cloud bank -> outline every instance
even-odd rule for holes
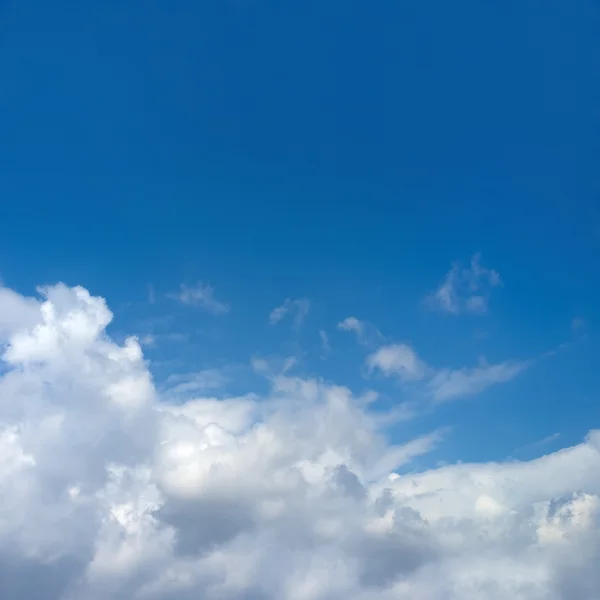
[[[315,380],[272,376],[268,396],[250,394],[224,400],[195,398],[179,401],[159,397],[138,342],[132,337],[119,346],[105,332],[113,316],[103,300],[82,289],[59,285],[40,290],[41,298],[27,298],[0,288],[0,340],[2,356],[0,383],[0,598],[39,600],[197,600],[481,600],[593,600],[600,588],[600,432],[593,430],[581,444],[532,461],[495,464],[460,464],[409,475],[394,474],[401,467],[410,472],[412,459],[443,443],[443,431],[392,446],[362,401],[345,388]],[[414,358],[399,352],[386,363],[406,374],[418,371]]]

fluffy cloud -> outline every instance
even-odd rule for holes
[[[499,275],[496,271],[482,267],[480,254],[475,254],[471,260],[470,266],[466,268],[457,263],[453,265],[438,289],[427,297],[426,302],[432,308],[447,313],[456,315],[465,312],[476,314],[483,314],[487,312],[490,293],[492,288],[502,284]]]
[[[594,600],[600,587],[597,565],[600,557],[600,432],[591,432],[582,444],[529,462],[494,464],[461,464],[409,475],[395,475],[394,471],[443,441],[443,431],[391,446],[364,402],[346,388],[282,375],[271,377],[271,393],[219,400],[199,398],[170,402],[159,397],[136,339],[118,345],[105,334],[112,316],[104,301],[79,288],[56,286],[43,290],[41,299],[27,299],[2,288],[0,309],[8,307],[2,321],[2,372],[0,389],[0,597],[39,600],[193,600],[406,600],[416,598],[431,600]]]

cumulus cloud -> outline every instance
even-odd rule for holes
[[[500,275],[495,271],[481,266],[481,254],[474,254],[469,267],[462,267],[458,262],[454,263],[438,289],[426,298],[426,303],[430,308],[450,314],[457,315],[461,313],[483,314],[487,312],[491,290],[501,284]]]
[[[272,310],[269,316],[269,322],[271,325],[275,325],[289,314],[293,315],[295,326],[299,327],[303,324],[310,310],[310,301],[307,299],[293,299],[287,298],[282,305],[279,306]]]
[[[196,600],[406,600],[417,598],[432,600],[594,600],[600,587],[600,477],[600,432],[592,431],[581,444],[532,461],[495,464],[461,464],[405,475],[395,473],[411,471],[411,460],[443,442],[443,430],[393,446],[364,401],[345,388],[315,380],[276,375],[266,396],[251,394],[229,399],[160,399],[138,343],[133,337],[119,346],[105,332],[113,316],[104,301],[82,289],[59,285],[42,290],[39,300],[0,294],[15,317],[2,320],[3,349],[0,382],[0,597],[39,600]]]
[[[25,298],[14,291],[0,285],[0,342],[5,342],[12,331],[19,327],[26,327],[36,325],[40,320],[40,315],[39,302],[33,298]]]
[[[214,289],[211,285],[200,282],[193,286],[189,286],[181,284],[179,293],[168,295],[173,299],[177,300],[183,304],[193,306],[199,307],[213,314],[217,315],[226,313],[230,311],[230,305],[221,301],[216,299],[214,293]]]

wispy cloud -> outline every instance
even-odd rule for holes
[[[402,445],[394,446],[389,447],[386,452],[382,455],[373,469],[373,474],[374,478],[379,479],[394,470],[412,461],[417,457],[430,453],[442,441],[449,430],[448,428],[442,428],[431,433],[412,440]]]
[[[459,398],[478,394],[495,384],[507,382],[513,379],[530,366],[531,361],[506,361],[501,363],[488,365],[484,364],[474,368],[464,368],[455,370],[449,369],[440,369],[429,382],[428,386],[434,401],[439,402],[444,402]]]
[[[250,362],[251,366],[255,373],[269,377],[285,374],[299,364],[299,359],[295,356],[282,357],[280,356],[262,357],[254,356]]]
[[[363,334],[364,330],[364,323],[361,321],[354,317],[348,317],[340,322],[337,327],[341,330],[346,331],[352,332],[356,333],[359,337]]]
[[[303,324],[310,310],[310,301],[307,299],[295,299],[287,298],[282,305],[279,306],[272,310],[269,316],[269,323],[274,326],[288,315],[293,315],[294,319],[294,325],[298,327]]]
[[[338,323],[337,328],[342,331],[350,332],[355,334],[359,343],[368,347],[373,347],[384,342],[385,338],[375,326],[367,321],[360,320],[353,316],[351,316]]]
[[[173,374],[168,377],[165,382],[166,393],[169,395],[183,395],[204,393],[211,390],[215,390],[220,388],[227,383],[228,379],[222,370],[218,369],[207,369],[193,373]]]
[[[324,359],[329,355],[331,351],[331,347],[328,334],[323,330],[319,330],[319,334],[321,342],[322,353],[321,354],[321,358]]]
[[[541,439],[518,447],[513,450],[513,454],[520,454],[527,451],[537,450],[548,445],[558,440],[561,436],[560,432],[556,432]]]
[[[156,343],[156,336],[151,334],[146,334],[139,338],[139,343],[143,346],[154,346]]]
[[[189,286],[181,284],[179,293],[169,294],[170,297],[186,305],[199,307],[215,315],[226,313],[230,311],[230,305],[216,299],[214,295],[214,288],[209,284],[199,282],[194,286]]]
[[[531,365],[533,361],[507,361],[495,364],[487,364],[484,360],[477,367],[456,369],[445,368],[437,369],[426,364],[408,344],[394,344],[382,347],[367,357],[366,362],[369,372],[378,370],[387,377],[396,377],[403,382],[422,382],[424,392],[435,404],[477,394],[494,385],[512,380]]]
[[[149,304],[153,304],[156,302],[156,298],[155,291],[153,284],[149,284],[147,288],[148,296],[148,302]]]
[[[450,314],[457,315],[462,313],[485,314],[488,309],[489,299],[492,289],[502,284],[498,273],[481,265],[481,255],[478,253],[473,256],[469,267],[462,267],[458,262],[454,263],[438,289],[426,298],[426,304],[429,308]]]

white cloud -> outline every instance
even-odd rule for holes
[[[345,331],[350,331],[355,332],[359,336],[361,336],[364,330],[364,323],[356,318],[354,317],[348,317],[342,321],[338,324],[338,328]]]
[[[438,289],[426,298],[426,302],[429,307],[447,313],[456,315],[465,312],[476,314],[483,314],[487,312],[491,289],[502,284],[499,275],[496,271],[483,267],[480,262],[480,254],[476,254],[472,257],[470,267],[464,269],[459,263],[455,262]]]
[[[269,322],[272,326],[278,323],[287,315],[290,314],[294,315],[294,324],[298,327],[303,324],[310,310],[310,301],[307,299],[293,299],[287,298],[283,304],[273,309],[269,316]]]
[[[372,323],[360,320],[355,317],[351,316],[338,323],[337,328],[342,331],[351,332],[355,334],[359,343],[367,347],[373,347],[385,341],[385,337],[380,332]]]
[[[227,383],[228,378],[222,369],[210,368],[198,372],[179,374],[173,374],[167,377],[164,384],[165,389],[165,393],[171,396],[198,395],[213,390],[221,388]]]
[[[288,372],[299,364],[299,360],[295,355],[283,357],[281,356],[260,357],[254,356],[250,362],[252,368],[256,373],[268,378],[271,378]]]
[[[594,600],[600,587],[600,478],[600,432],[593,431],[582,444],[527,462],[454,465],[407,475],[395,475],[394,469],[410,470],[412,458],[425,454],[444,441],[442,431],[391,446],[365,402],[347,389],[315,380],[276,375],[269,395],[260,398],[252,394],[224,400],[207,399],[160,401],[135,338],[119,346],[104,331],[113,316],[103,300],[80,288],[48,287],[41,301],[10,296],[13,319],[4,319],[5,349],[1,360],[8,371],[0,376],[0,597],[39,600],[193,600],[412,600]]]
[[[39,302],[32,298],[25,298],[8,288],[0,286],[0,342],[4,342],[9,336],[20,328],[26,328],[36,324],[40,321],[40,317]]]
[[[510,381],[531,365],[530,361],[506,361],[498,364],[484,364],[474,368],[450,369],[442,369],[438,371],[428,384],[435,401],[440,402],[477,394],[493,385]]]
[[[427,367],[424,362],[420,360],[414,350],[409,346],[405,344],[396,344],[382,347],[367,358],[367,364],[370,370],[377,368],[382,371],[385,376],[396,375],[401,379],[407,381],[423,379],[427,372]]]
[[[230,305],[216,299],[214,295],[214,289],[211,285],[199,282],[194,286],[190,287],[184,284],[181,284],[179,293],[175,294],[170,294],[170,297],[177,300],[183,304],[200,307],[207,311],[216,315],[226,313],[230,311]]]
[[[143,346],[154,346],[156,343],[156,336],[151,334],[146,334],[139,338],[139,343]]]
[[[370,372],[376,369],[380,370],[383,375],[397,377],[402,381],[425,381],[425,393],[436,402],[442,402],[477,394],[496,384],[507,382],[513,379],[531,365],[532,361],[507,361],[495,364],[487,364],[484,360],[479,366],[472,368],[451,369],[447,368],[437,369],[427,365],[424,361],[420,359],[413,348],[405,344],[394,344],[381,347],[367,357],[366,364]]]

